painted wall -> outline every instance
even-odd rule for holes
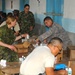
[[[29,4],[29,0],[0,0],[0,10],[7,12],[5,13],[11,12],[15,9],[17,9],[21,11],[22,11],[24,10],[24,6],[25,4]]]
[[[20,4],[19,9],[21,11],[25,10],[24,9],[24,5],[26,4],[29,4],[29,0],[19,0],[19,6]]]
[[[49,7],[51,8],[47,8],[47,4],[50,4],[50,1],[53,1],[51,0],[13,0],[13,7],[11,10],[11,0],[0,0],[0,10],[6,11],[7,12],[11,11],[15,9],[19,9],[21,12],[24,8],[24,4],[28,3],[29,5],[30,3],[30,9],[34,14],[36,22],[37,23],[43,25],[43,20],[46,15],[43,14],[46,12],[48,12],[46,11],[53,8]],[[75,45],[75,40],[74,42],[75,38],[74,39],[75,35],[75,7],[74,9],[75,5],[75,0],[64,0],[64,4],[63,2],[64,6],[64,9],[62,6],[62,10],[64,10],[60,12],[63,12],[62,25],[64,28],[68,33],[74,45]]]
[[[75,33],[75,0],[64,0],[64,10],[63,21],[62,19],[63,23],[63,26],[65,29],[66,30],[69,32]]]
[[[2,0],[0,0],[0,12],[2,9]]]
[[[57,23],[62,26],[62,22],[63,14],[63,4],[64,0],[46,0],[46,15],[52,17],[53,21]]]
[[[43,25],[43,20],[45,16],[49,16],[52,17],[53,20],[62,26],[62,22],[63,12],[63,0],[58,0],[58,3],[57,0],[30,0],[29,2],[31,9],[32,13],[33,12],[35,16],[36,23]],[[57,10],[57,8],[58,8],[58,9]]]
[[[15,9],[18,9],[19,11],[20,3],[19,5],[19,0],[0,0],[0,10],[6,12],[6,13],[11,12]]]
[[[67,32],[68,32],[69,36],[71,39],[73,43],[74,46],[75,44],[75,0],[64,0],[64,13],[62,21],[63,25],[62,25]]]
[[[61,4],[62,4],[63,1],[63,4],[61,8],[61,13],[63,13],[63,17],[62,17],[62,25],[67,32],[68,33],[71,40],[72,40],[74,46],[75,45],[75,8],[74,8],[75,7],[75,0],[64,0],[65,1],[61,0],[62,1]],[[41,24],[43,25],[43,20],[45,16],[44,14],[45,12],[48,12],[48,10],[53,10],[53,7],[50,6],[50,8],[47,8],[48,7],[48,5],[51,5],[53,3],[53,0],[30,0],[29,3],[31,7],[31,10],[34,14],[35,15],[36,23]],[[40,1],[40,3],[38,1]],[[41,3],[43,3],[42,5]],[[52,1],[52,3],[51,2]],[[47,4],[49,4],[47,5]],[[57,22],[57,23],[59,23]],[[50,3],[51,3],[51,4]],[[43,10],[44,9],[44,10]],[[50,11],[49,11],[50,12]],[[59,12],[59,11],[58,11]],[[60,21],[60,20],[59,20]]]
[[[14,9],[18,9],[19,11],[19,0],[5,0],[5,7],[6,13],[13,11]]]
[[[43,24],[43,20],[45,16],[44,14],[46,11],[46,0],[29,0],[30,8],[30,9],[34,14],[36,22],[37,23],[42,25]]]
[[[47,8],[47,3],[48,5],[52,2],[49,2],[53,0],[12,0],[13,1],[12,5],[13,5],[11,9],[11,0],[4,0],[0,0],[0,10],[5,10],[3,11],[9,12],[15,9],[19,9],[21,12],[24,8],[24,4],[29,3],[30,5],[30,10],[34,13],[36,21],[36,23],[43,24],[43,18],[46,16],[43,14],[49,10],[52,10],[54,8],[50,7],[52,8]],[[62,22],[63,24],[62,25],[65,29],[66,30],[69,32],[75,33],[75,24],[74,26],[75,22],[75,9],[74,11],[75,7],[74,9],[75,5],[74,2],[75,4],[75,0],[64,0],[64,10]]]

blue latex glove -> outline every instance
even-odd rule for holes
[[[63,70],[68,67],[64,64],[56,64],[54,69],[57,70]]]

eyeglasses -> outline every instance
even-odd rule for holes
[[[58,46],[54,46],[58,48],[59,52],[60,53],[62,49],[62,47],[60,50]]]

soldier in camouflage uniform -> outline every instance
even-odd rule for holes
[[[26,34],[22,34],[21,36],[15,37],[14,34],[13,30],[10,29],[14,26],[15,26],[16,22],[16,18],[15,20],[14,16],[9,17],[7,18],[6,23],[8,25],[5,25],[1,27],[0,28],[0,60],[3,59],[8,60],[6,61],[11,62],[18,61],[18,56],[16,52],[15,53],[16,48],[12,45],[14,41],[19,40],[21,38],[26,36]],[[15,38],[16,38],[16,39],[15,40]]]
[[[19,17],[19,21],[18,21],[21,28],[21,33],[23,34],[24,33],[28,33],[31,37],[33,33],[32,34],[33,30],[34,26],[35,26],[35,22],[33,13],[30,11],[29,12],[30,7],[27,3],[24,7],[24,11],[20,12]]]
[[[64,27],[62,27],[56,23],[54,23],[51,17],[48,16],[44,18],[44,21],[45,25],[50,29],[48,31],[39,36],[37,40],[36,39],[37,43],[40,39],[41,42],[45,40],[46,40],[47,44],[51,38],[55,37],[59,37],[63,42],[63,49],[66,50],[68,48],[66,47],[72,45],[72,43],[67,33],[63,28]]]

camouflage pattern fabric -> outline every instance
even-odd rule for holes
[[[24,14],[26,13],[23,11],[19,14],[19,22],[18,20],[21,30],[21,34],[26,33],[27,33],[31,36],[33,33],[32,32],[34,31],[30,31],[30,26],[33,26],[34,29],[35,23],[34,16],[32,12],[29,11],[28,14]]]
[[[0,27],[0,41],[4,42],[4,43],[12,45],[15,39],[14,32],[10,29],[8,29],[7,25],[3,25],[5,26]],[[0,47],[0,60],[3,59],[8,60],[6,61],[11,62],[18,61],[18,57],[17,53],[16,53],[13,51],[12,51],[8,48],[1,46]]]
[[[64,28],[56,23],[53,23],[53,24],[48,31],[44,33],[37,38],[41,41],[44,41],[42,40],[47,39],[47,42],[49,42],[51,38],[55,37],[59,37],[63,42],[63,49],[66,50],[68,48],[66,47],[72,45],[72,42],[69,37],[67,32],[63,29]]]

